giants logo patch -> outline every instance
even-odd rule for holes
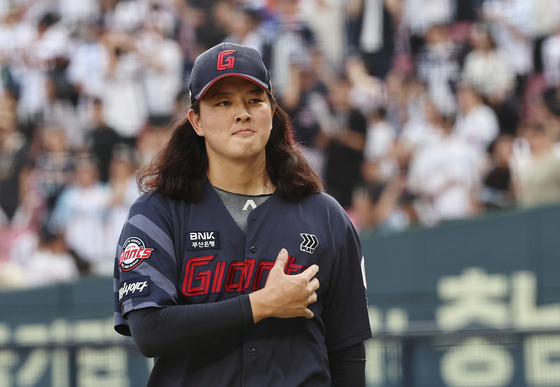
[[[122,251],[119,258],[119,265],[122,271],[129,271],[133,269],[139,265],[144,259],[148,259],[151,255],[153,248],[146,248],[144,242],[140,239],[136,237],[129,237],[125,242],[122,247]]]
[[[123,301],[134,296],[145,296],[149,295],[149,276],[139,276],[122,282],[119,287],[119,301]]]

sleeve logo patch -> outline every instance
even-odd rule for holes
[[[134,296],[145,296],[149,295],[149,276],[139,276],[122,282],[119,287],[119,302],[123,301]]]
[[[122,271],[128,271],[132,270],[140,264],[144,259],[148,259],[151,255],[154,249],[152,248],[146,248],[144,242],[140,239],[136,237],[130,237],[124,242],[122,249],[119,259],[119,265]]]
[[[220,249],[219,236],[218,231],[205,231],[203,232],[188,232],[187,237],[188,241],[186,246],[186,250],[195,250],[216,249]]]
[[[300,250],[304,252],[306,252],[312,255],[319,244],[318,238],[314,235],[312,234],[302,233],[300,234],[303,240],[300,246]]]

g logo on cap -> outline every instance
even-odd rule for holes
[[[220,71],[234,68],[235,58],[236,57],[232,56],[226,57],[229,55],[231,55],[237,51],[235,50],[223,50],[225,51],[221,51],[218,55],[217,66],[217,70],[221,70]]]

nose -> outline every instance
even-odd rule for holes
[[[251,116],[246,105],[242,104],[241,104],[236,115],[236,120],[237,122],[241,122],[249,120]]]

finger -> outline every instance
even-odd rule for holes
[[[274,267],[279,266],[283,271],[288,261],[288,253],[286,249],[284,248],[282,248],[279,253],[276,259]]]
[[[314,303],[318,300],[318,296],[316,292],[314,292],[309,296],[308,301],[308,305]]]
[[[315,277],[319,270],[319,266],[315,264],[313,264],[301,273],[302,277],[303,276],[309,281],[313,278]]]
[[[306,308],[304,313],[304,317],[308,319],[312,319],[314,316],[314,314],[310,309]]]
[[[315,277],[309,282],[310,290],[311,288],[314,292],[315,291],[320,288],[320,283],[318,279]]]

